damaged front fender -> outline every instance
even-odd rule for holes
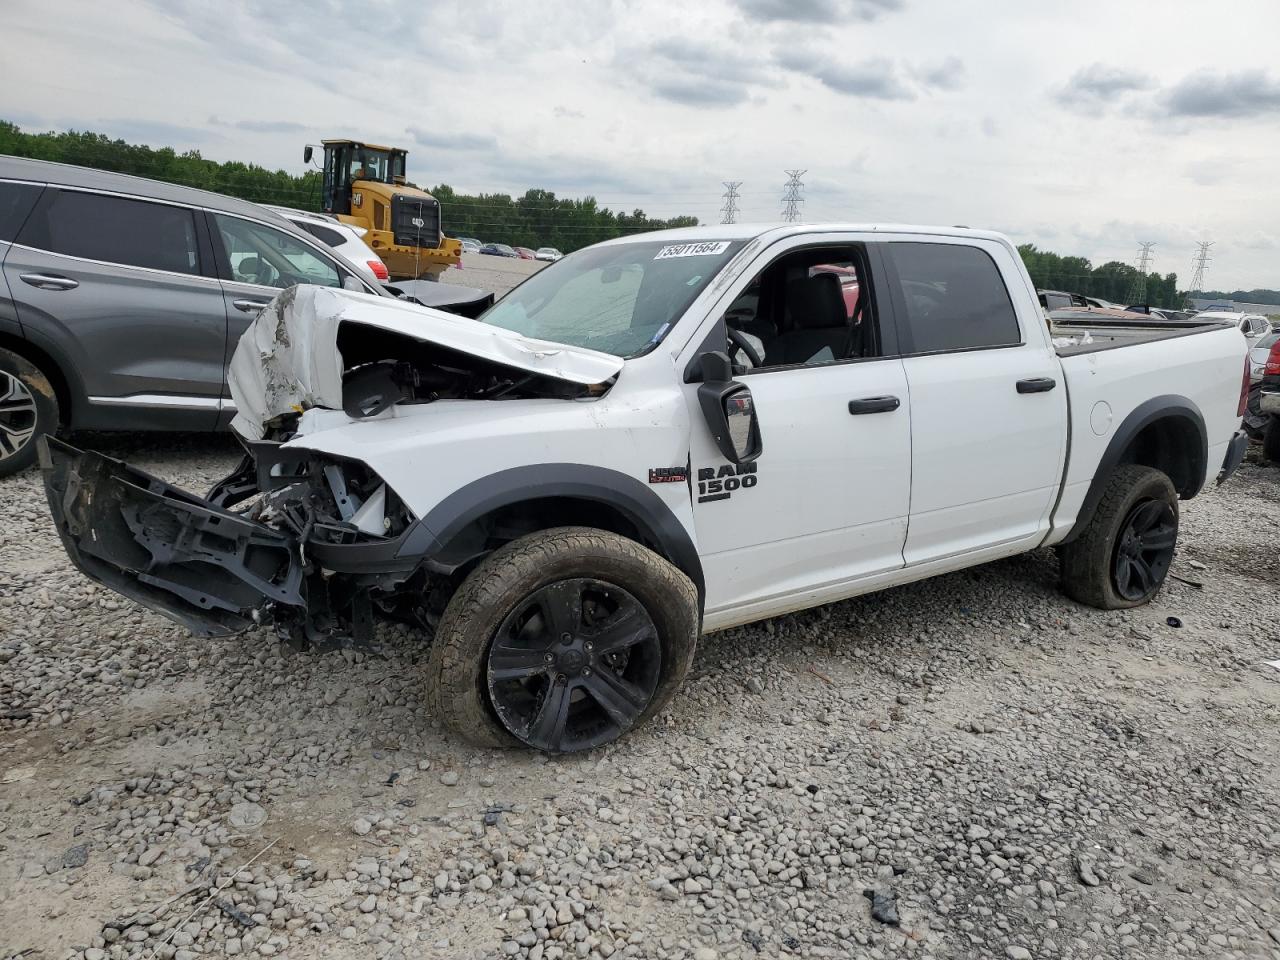
[[[40,440],[39,455],[51,512],[65,548],[77,569],[119,593],[161,613],[200,637],[226,636],[259,624],[271,607],[305,608],[304,566],[296,539],[198,498],[118,460],[78,449],[51,438]]]

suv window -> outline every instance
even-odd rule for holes
[[[43,188],[41,184],[11,182],[0,182],[0,242],[12,241],[33,207]]]
[[[336,230],[307,221],[291,221],[296,225],[330,247],[335,248],[342,246],[344,242],[343,235]]]
[[[298,239],[272,227],[231,216],[215,213],[214,218],[229,261],[232,279],[241,282],[282,288],[301,283],[340,287],[342,280],[335,265]]]
[[[968,245],[907,242],[891,242],[885,246],[896,272],[910,338],[910,351],[916,353],[1015,345],[1021,342],[1020,333],[1012,302],[994,261],[981,249]]]
[[[69,190],[50,190],[22,230],[20,241],[25,245],[64,255],[131,266],[188,274],[200,274],[193,212],[189,208],[107,195]]]

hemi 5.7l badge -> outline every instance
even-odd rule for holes
[[[699,468],[697,473],[698,485],[698,503],[717,501],[729,499],[736,490],[753,488],[758,482],[756,462],[735,465],[724,465],[718,468],[711,467]]]
[[[672,483],[683,483],[688,481],[688,468],[684,466],[672,467],[649,468],[649,484]]]

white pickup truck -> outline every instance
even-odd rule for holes
[[[960,228],[730,225],[628,237],[581,250],[535,274],[476,321],[349,291],[297,286],[279,295],[242,338],[228,378],[247,455],[238,470],[200,498],[114,460],[47,439],[40,453],[50,505],[69,554],[84,573],[208,637],[271,623],[284,638],[309,648],[370,642],[377,618],[405,619],[433,635],[425,694],[446,726],[470,741],[568,753],[611,741],[664,707],[688,670],[700,634],[1054,545],[1068,596],[1108,610],[1144,603],[1161,587],[1175,550],[1180,502],[1236,469],[1247,443],[1239,426],[1249,375],[1242,333],[1230,324],[1050,327],[1016,251],[1002,235]]]

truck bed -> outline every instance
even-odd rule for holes
[[[1169,321],[1153,320],[1136,324],[1126,321],[1107,318],[1067,320],[1051,319],[1050,329],[1056,352],[1061,358],[1205,333],[1219,329],[1230,329],[1234,325],[1225,321]]]

